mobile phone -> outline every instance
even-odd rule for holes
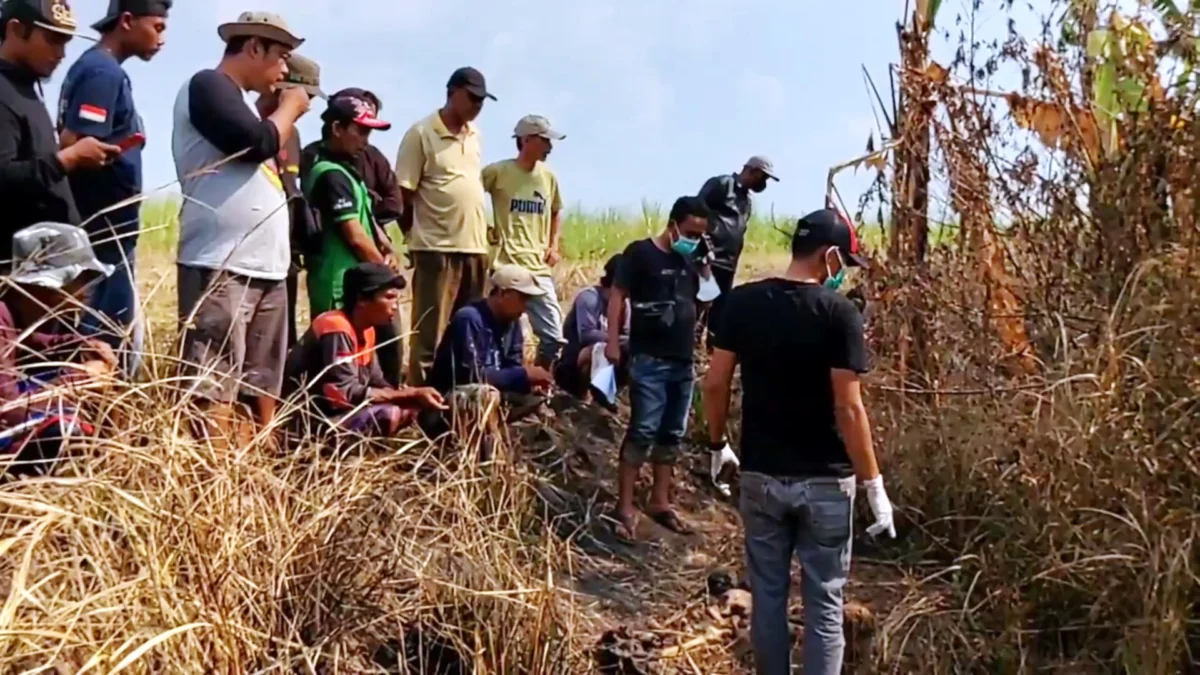
[[[126,152],[134,148],[140,148],[145,144],[146,138],[144,133],[139,132],[133,134],[117,143],[118,147],[122,153]]]

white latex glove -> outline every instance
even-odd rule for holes
[[[874,537],[886,531],[891,539],[896,537],[893,519],[893,507],[884,488],[883,479],[881,475],[863,482],[870,509],[875,519],[875,523],[867,528],[867,533]]]
[[[731,465],[736,469],[740,468],[740,462],[729,444],[726,442],[722,449],[710,451],[711,458],[710,465],[710,473],[711,479],[715,487],[725,496],[730,496],[731,492],[729,483],[724,481],[719,480],[723,471],[727,466]]]

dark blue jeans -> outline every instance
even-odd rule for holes
[[[622,460],[629,465],[640,466],[648,460],[656,465],[673,465],[677,460],[678,448],[686,432],[694,384],[694,367],[692,362],[666,360],[643,354],[634,354],[629,365],[630,419],[622,450]]]
[[[840,675],[845,647],[843,628],[843,592],[850,570],[852,526],[855,479],[774,477],[746,471],[741,477],[741,510],[744,528],[748,575],[752,594],[751,638],[758,675],[791,675],[792,640],[788,622],[788,602],[793,558],[798,558],[801,566],[801,592],[804,612],[803,671],[806,675]]]
[[[126,236],[117,243],[107,244],[97,248],[97,257],[102,261],[115,267],[113,274],[95,284],[90,300],[90,306],[93,311],[84,315],[81,324],[81,334],[102,338],[123,356],[123,368],[129,376],[135,373],[140,365],[144,339],[144,325],[140,312],[133,268],[136,263],[136,237]]]

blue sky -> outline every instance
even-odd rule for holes
[[[482,70],[500,101],[488,103],[480,119],[487,162],[513,155],[512,126],[521,115],[545,114],[569,137],[557,144],[550,163],[559,174],[567,204],[588,209],[637,208],[643,199],[668,205],[678,195],[694,193],[708,176],[736,170],[750,154],[768,154],[784,180],[759,197],[759,210],[793,215],[821,206],[828,167],[861,154],[876,123],[860,70],[865,63],[884,87],[887,63],[896,60],[895,23],[905,5],[895,0],[736,3],[725,0],[511,0],[493,3],[476,0],[259,0],[247,6],[228,0],[175,3],[164,51],[151,63],[128,62],[137,104],[147,126],[146,190],[175,180],[170,154],[171,108],[177,91],[195,70],[215,66],[223,49],[215,28],[247,8],[280,12],[307,42],[299,51],[320,63],[326,92],[353,85],[373,89],[384,101],[382,116],[396,125],[389,133],[377,133],[374,142],[391,158],[406,127],[443,103],[445,81],[454,68],[470,64]],[[870,180],[867,168],[840,176],[838,186],[848,201],[856,197]],[[983,9],[979,17],[981,33],[999,35],[1007,21],[1000,9]],[[108,0],[77,0],[74,7],[85,25],[100,17]],[[965,11],[970,0],[946,0],[942,22],[953,29],[954,14]],[[320,101],[300,124],[305,141],[317,135]],[[45,89],[48,103],[55,106],[64,65]],[[70,47],[69,62],[88,45],[78,39]]]

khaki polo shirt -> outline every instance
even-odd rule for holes
[[[400,187],[414,192],[413,227],[407,238],[408,250],[484,254],[488,253],[485,195],[481,179],[481,133],[469,122],[459,134],[451,134],[436,110],[432,115],[415,123],[406,133],[399,148],[395,168],[396,177]]]

